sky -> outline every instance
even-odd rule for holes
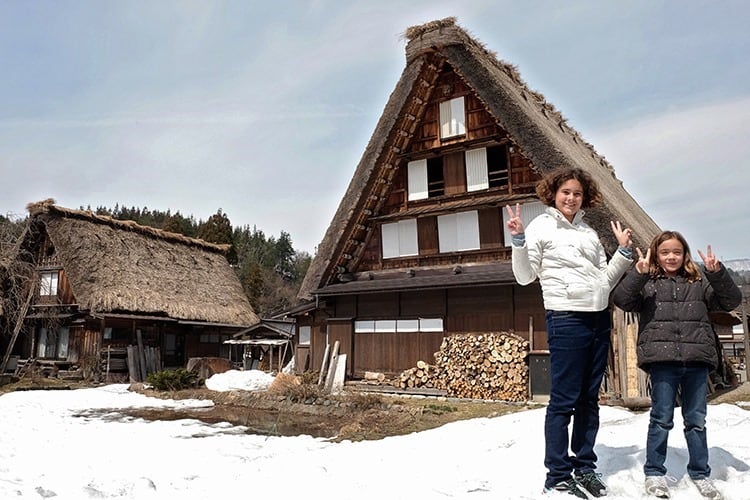
[[[481,500],[552,499],[541,494],[545,471],[543,464],[543,405],[504,416],[457,421],[435,429],[372,441],[336,443],[305,435],[287,437],[250,434],[246,428],[225,423],[207,424],[194,419],[149,421],[125,415],[130,408],[200,408],[213,403],[205,400],[161,400],[130,391],[125,383],[86,389],[11,392],[0,396],[3,431],[0,435],[0,498],[74,500],[94,499],[201,500],[216,498],[324,498],[332,500],[412,500]],[[610,500],[645,499],[643,468],[648,413],[607,406],[601,408],[601,426],[595,449],[602,478],[608,483]],[[713,483],[730,499],[746,499],[750,481],[750,443],[737,437],[750,433],[750,403],[709,405],[707,424]],[[673,499],[688,500],[702,498],[686,476],[687,453],[678,410],[670,437],[666,466]],[[273,378],[255,370],[214,375],[206,383],[214,390],[265,390]]]
[[[288,232],[295,248],[312,254],[322,239],[389,98],[405,66],[406,28],[450,16],[501,59],[516,66],[528,87],[544,95],[595,150],[609,160],[625,187],[661,228],[682,231],[694,251],[711,246],[721,260],[750,258],[746,241],[750,146],[746,131],[750,125],[750,32],[747,28],[750,4],[743,0],[573,0],[466,0],[357,1],[343,0],[276,1],[132,0],[1,0],[0,5],[0,172],[0,215],[24,217],[28,203],[50,198],[71,209],[123,206],[175,212],[204,221],[221,209],[235,227],[253,227],[272,237]]]

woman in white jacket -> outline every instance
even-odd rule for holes
[[[595,441],[599,426],[599,391],[607,363],[610,343],[611,318],[608,305],[610,292],[631,263],[631,229],[623,229],[618,221],[610,224],[620,247],[609,262],[597,233],[582,220],[585,208],[596,206],[602,199],[595,181],[583,169],[571,168],[551,171],[536,185],[537,196],[548,208],[525,228],[520,216],[520,206],[506,208],[509,216],[507,226],[512,237],[512,263],[514,275],[519,284],[526,285],[538,278],[542,289],[550,355],[551,391],[545,419],[545,465],[548,470],[544,488],[545,493],[558,492],[588,499],[584,490],[596,497],[607,495],[607,489],[596,470]],[[568,427],[573,418],[572,434],[568,435]]]

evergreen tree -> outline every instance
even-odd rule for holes
[[[204,223],[199,226],[198,231],[198,238],[211,243],[222,244],[229,244],[231,247],[227,257],[231,264],[237,264],[237,255],[233,245],[232,237],[233,233],[231,223],[227,215],[219,208],[217,213],[213,215]]]

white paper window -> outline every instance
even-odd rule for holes
[[[47,338],[47,328],[40,328],[37,346],[37,358],[45,358],[47,353],[46,354]]]
[[[466,151],[465,156],[466,171],[467,187],[467,191],[475,191],[489,188],[488,170],[487,163],[487,148],[481,148],[479,149]]]
[[[425,332],[443,332],[443,318],[419,318],[420,326],[420,331]]]
[[[355,332],[360,333],[370,333],[375,332],[375,320],[356,320],[355,323]]]
[[[440,253],[473,250],[480,249],[478,217],[478,211],[470,211],[453,214],[438,216],[439,249]]]
[[[422,159],[420,160],[410,161],[407,166],[408,184],[408,200],[418,200],[428,198],[428,187],[427,164],[427,159]]]
[[[63,327],[58,329],[57,350],[57,358],[62,359],[67,359],[68,354],[69,336],[69,330],[67,327]]]
[[[397,322],[397,332],[419,332],[419,319],[399,319]]]
[[[377,320],[375,323],[375,329],[376,333],[389,333],[396,332],[396,320]]]
[[[545,212],[547,206],[540,202],[532,202],[524,204],[520,205],[521,219],[525,227],[535,218]],[[511,235],[507,228],[508,215],[506,209],[502,209],[503,217],[504,239],[506,248],[511,246]],[[515,205],[510,205],[514,212],[515,212]]]
[[[311,336],[311,326],[300,326],[299,328],[298,345],[309,345]]]
[[[424,332],[443,332],[443,318],[420,318],[418,319],[396,319],[362,320],[356,320],[354,326],[355,333],[390,333],[399,332],[403,333]]]
[[[447,138],[466,134],[464,103],[464,97],[459,97],[447,101],[441,102],[439,106],[441,129],[441,138]]]
[[[55,272],[41,272],[40,295],[43,296],[56,296],[58,291],[59,273],[55,271]]]
[[[383,224],[381,228],[382,246],[383,258],[389,258],[418,255],[417,219],[406,219],[393,223]]]

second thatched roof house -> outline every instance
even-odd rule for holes
[[[86,366],[88,370],[123,371],[123,350],[130,346],[155,349],[161,366],[184,367],[189,357],[226,356],[228,348],[223,342],[234,334],[260,322],[225,256],[228,247],[86,212],[56,206],[52,200],[28,205],[30,218],[18,245],[17,259],[28,262],[38,275],[27,308],[19,301],[15,306],[17,310],[25,309],[24,335],[12,348],[20,358],[35,358],[64,369]]]

